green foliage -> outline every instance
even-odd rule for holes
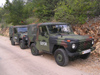
[[[1,27],[6,27],[7,25],[5,21],[6,17],[4,17],[4,16],[6,12],[7,11],[3,8],[0,8],[0,23]],[[4,25],[6,26],[3,26]]]
[[[23,21],[24,21],[24,14],[23,10],[24,6],[24,2],[21,0],[13,0],[12,4],[11,2],[10,4],[9,0],[6,0],[5,9],[9,11],[8,12],[10,13],[6,14],[6,19],[7,17],[6,22],[8,23],[12,23],[13,25],[20,24],[24,24],[20,22]]]
[[[27,24],[31,24],[36,22],[37,20],[37,18],[31,17],[27,19],[26,20]]]
[[[99,16],[100,14],[100,0],[94,0],[96,1],[95,12],[95,16]]]
[[[36,17],[38,17],[41,21],[42,19],[49,20],[50,18],[50,17],[54,16],[55,13],[54,10],[55,9],[57,4],[59,1],[60,0],[36,0],[38,1],[33,0],[34,4],[35,3],[34,6],[35,4],[35,10],[34,8],[35,12],[34,13]],[[34,1],[35,1],[35,2],[34,2]]]
[[[2,29],[8,27],[8,25],[6,23],[2,23],[0,27]]]
[[[0,23],[2,19],[2,8],[0,8]]]
[[[29,24],[36,21],[38,17],[38,20],[40,20],[36,22],[45,22],[49,21],[56,19],[56,21],[60,21],[69,23],[74,24],[81,23],[85,23],[88,17],[92,17],[100,15],[100,4],[99,0],[28,0],[25,4],[25,0],[14,0],[11,2],[8,1],[10,0],[6,0],[6,4],[5,4],[4,8],[0,8],[0,22],[3,22],[5,25],[5,22],[9,24],[9,23],[15,25],[22,24],[20,25],[25,24]]]
[[[34,7],[32,2],[28,2],[24,7],[23,11],[24,13],[24,18],[28,18],[32,16],[33,16],[33,11]]]
[[[5,12],[6,11],[2,8],[0,8],[0,24],[2,22],[3,16]]]
[[[66,0],[66,3],[65,1],[61,2],[58,3],[58,7],[54,10],[56,11],[55,14],[55,19],[59,20],[60,21],[71,23],[71,24],[84,23],[86,22],[88,16],[93,15],[94,11],[93,11],[96,4],[96,2],[95,1],[87,0]]]

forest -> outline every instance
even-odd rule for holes
[[[3,27],[11,25],[21,25],[34,23],[41,22],[51,22],[49,21],[64,22],[69,23],[73,25],[79,24],[83,24],[87,22],[90,19],[100,15],[100,4],[99,0],[26,0],[28,1],[20,0],[14,0],[11,2],[8,0],[6,0],[6,2],[4,6],[2,7],[0,7],[0,23],[2,26]]]

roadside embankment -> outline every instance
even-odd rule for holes
[[[79,25],[73,26],[73,28],[76,34],[83,35],[88,35],[93,37],[95,42],[94,46],[96,46],[96,50],[92,53],[95,54],[100,55],[100,17],[96,18],[95,18],[86,23],[82,25]]]
[[[2,28],[4,29],[0,28],[0,35],[9,37],[9,28]]]

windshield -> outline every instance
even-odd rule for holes
[[[16,28],[18,29],[18,32],[27,32],[27,28],[25,27]]]
[[[47,26],[49,30],[50,35],[51,34],[58,33],[68,33],[72,32],[70,28],[70,26],[66,25],[49,25]]]

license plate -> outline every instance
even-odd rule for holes
[[[91,52],[91,49],[87,49],[89,50],[82,51],[82,54],[86,54]]]

